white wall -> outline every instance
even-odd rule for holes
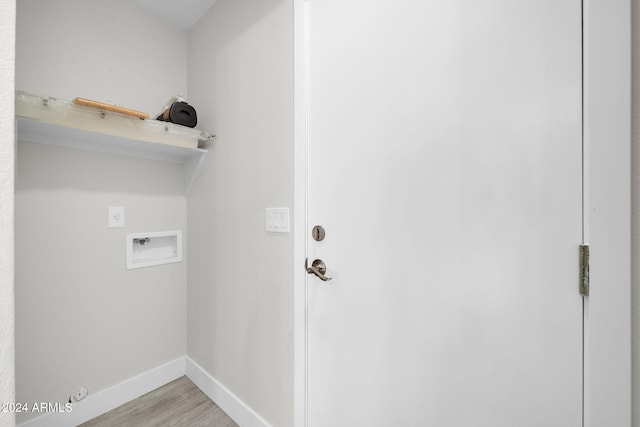
[[[632,395],[633,409],[632,424],[636,427],[640,427],[640,259],[640,132],[640,0],[632,0],[632,51],[633,55],[632,106],[632,240],[632,332],[633,336],[632,361],[632,376],[633,391]]]
[[[198,114],[203,128],[212,130],[217,136],[203,173],[194,186],[188,200],[189,245],[188,284],[188,355],[274,426],[290,426],[293,422],[293,279],[292,275],[293,243],[291,234],[265,233],[264,207],[293,207],[293,0],[220,0],[189,34],[189,100],[198,106]]]
[[[169,98],[177,94],[185,95],[187,88],[187,35],[151,15],[132,0],[55,0],[51,1],[21,0],[17,4],[17,43],[16,88],[37,94],[51,96],[69,100],[78,97],[89,98],[147,112],[152,115],[159,112]]]
[[[126,271],[125,266],[125,233],[186,228],[186,202],[183,196],[182,166],[172,164],[20,142],[17,153],[16,203],[16,354],[17,400],[31,402],[62,402],[79,386],[86,386],[93,393],[184,355],[186,351],[186,267],[183,263]],[[126,227],[121,229],[106,228],[108,206],[124,206]]]
[[[22,142],[18,145],[16,187],[16,400],[31,402],[64,402],[77,386],[86,386],[94,393],[186,354],[186,262],[129,271],[125,270],[124,233],[178,229],[186,230],[186,200],[184,196],[183,166],[176,164]],[[151,113],[158,112],[170,96],[187,92],[187,35],[154,18],[132,1],[62,0],[50,1],[20,0],[17,5],[17,89],[67,99],[79,96],[112,102]],[[124,206],[126,228],[107,229],[107,206]],[[17,417],[19,422],[29,419],[30,415]]]
[[[13,248],[14,192],[14,106],[13,102],[15,53],[14,45],[15,37],[15,0],[0,0],[0,402],[15,402],[14,351],[14,252]],[[11,426],[15,424],[15,414],[7,412],[0,412],[0,426]]]

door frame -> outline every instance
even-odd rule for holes
[[[583,243],[591,245],[591,296],[584,301],[584,427],[606,425],[627,426],[631,424],[631,213],[631,161],[631,0],[583,0],[583,74],[584,149],[583,182]],[[309,225],[307,221],[308,210],[307,197],[307,87],[308,48],[306,35],[308,0],[292,0],[294,17],[294,183],[293,224],[294,266],[293,274],[294,294],[294,385],[293,420],[296,427],[307,427],[307,275],[303,268],[306,256]],[[576,242],[576,292],[578,292],[578,245],[582,242]]]
[[[591,291],[584,304],[584,415],[586,427],[606,425],[631,426],[631,200],[631,0],[583,0],[584,110],[584,145],[583,188],[584,242],[590,244],[591,266]]]

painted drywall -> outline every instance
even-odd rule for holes
[[[181,0],[179,3],[174,0],[135,0],[151,13],[180,29],[187,31],[212,7],[216,0]]]
[[[16,400],[30,402],[64,402],[77,387],[86,386],[93,394],[186,354],[186,262],[127,271],[125,267],[125,233],[186,229],[183,165],[23,142],[19,142],[16,163],[16,271]],[[187,35],[148,14],[134,2],[123,0],[110,1],[62,0],[48,1],[20,0],[17,5],[16,88],[65,99],[81,96],[114,103],[148,112],[159,111],[170,96],[186,92]],[[107,229],[107,206],[125,206],[125,228]],[[20,414],[19,423],[37,414]]]
[[[153,115],[159,112],[168,100],[175,95],[185,95],[187,88],[187,34],[151,15],[136,2],[128,0],[53,0],[49,1],[21,0],[17,3],[17,36],[16,89],[69,100],[79,96],[143,111]]]
[[[186,267],[184,262],[126,271],[125,233],[185,229],[186,201],[183,196],[182,165],[23,142],[19,142],[17,151],[16,204],[16,368],[17,400],[23,402],[64,402],[77,387],[84,386],[94,393],[186,354]],[[125,228],[107,229],[107,206],[125,206]],[[30,414],[18,417],[18,421],[28,420]]]
[[[15,144],[13,95],[14,91],[15,44],[15,0],[0,0],[0,403],[10,403],[15,401],[14,348],[14,226],[14,148]],[[15,413],[0,410],[0,426],[9,427],[15,425]]]
[[[632,120],[632,233],[632,346],[632,426],[640,427],[640,259],[640,131],[640,0],[632,0]]]
[[[217,134],[203,173],[195,184],[188,198],[188,356],[274,426],[291,426],[293,422],[293,245],[292,234],[265,233],[265,207],[293,207],[293,0],[219,0],[191,31],[189,38],[189,101],[197,105],[201,126]]]

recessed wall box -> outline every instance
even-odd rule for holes
[[[176,231],[150,232],[148,233],[131,233],[126,235],[127,269],[132,269],[170,263],[181,262],[183,258],[182,253],[182,231]]]

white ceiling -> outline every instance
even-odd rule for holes
[[[216,0],[135,0],[142,6],[147,9],[153,14],[180,29],[187,31],[212,7]]]

